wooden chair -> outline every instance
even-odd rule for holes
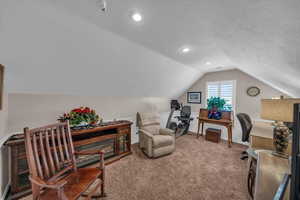
[[[81,195],[87,197],[87,199],[91,199],[98,189],[100,193],[99,197],[105,196],[104,189],[105,170],[104,163],[104,153],[101,151],[86,151],[76,152],[75,153],[68,121],[64,123],[59,123],[43,127],[30,130],[27,128],[24,129],[25,139],[25,144],[28,164],[30,173],[29,178],[32,185],[33,200],[41,199],[62,200],[78,199]],[[77,155],[90,155],[92,154],[99,154],[100,158],[100,168],[77,168],[75,157]],[[101,180],[92,188],[88,194],[83,193],[98,179]]]

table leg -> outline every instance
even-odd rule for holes
[[[255,183],[256,175],[256,169],[257,161],[253,158],[250,156],[249,155],[249,160],[250,160],[248,164],[249,165],[248,170],[247,183],[248,189],[248,193],[252,200],[254,196]]]
[[[202,122],[201,129],[201,136],[203,136],[204,123],[205,122]]]
[[[198,121],[198,125],[197,134],[197,138],[199,138],[200,125],[200,121]]]
[[[227,128],[228,134],[228,147],[230,148],[232,144],[232,126],[228,126]]]

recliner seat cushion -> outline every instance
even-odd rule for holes
[[[174,138],[172,136],[166,135],[154,135],[153,138],[153,144],[154,148],[158,148],[166,146],[171,145],[174,143]]]

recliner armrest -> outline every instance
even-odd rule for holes
[[[153,134],[152,134],[149,132],[145,130],[141,129],[139,129],[139,132],[148,137],[152,139],[153,138]]]
[[[175,134],[176,133],[172,130],[167,128],[160,128],[159,130],[159,134],[162,135],[167,135],[174,136]]]

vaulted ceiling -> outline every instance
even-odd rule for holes
[[[237,68],[255,77],[292,96],[300,97],[300,23],[300,1],[296,0],[187,0],[163,0],[159,1],[149,0],[107,0],[108,10],[104,13],[100,11],[98,0],[2,0],[2,11],[0,17],[0,44],[6,48],[0,48],[0,59],[10,68],[8,85],[9,90],[19,92],[49,92],[92,93],[97,87],[104,95],[112,95],[118,92],[123,95],[177,96],[192,84],[206,72],[233,68]],[[144,19],[138,23],[132,21],[130,17],[133,12],[140,12]],[[187,54],[183,54],[178,50],[186,45],[192,50]],[[80,77],[82,73],[88,74],[90,78]],[[78,84],[78,78],[84,79],[83,83]],[[107,85],[113,77],[115,82]],[[123,92],[125,88],[130,88],[130,91]],[[68,76],[73,74],[73,79]]]

